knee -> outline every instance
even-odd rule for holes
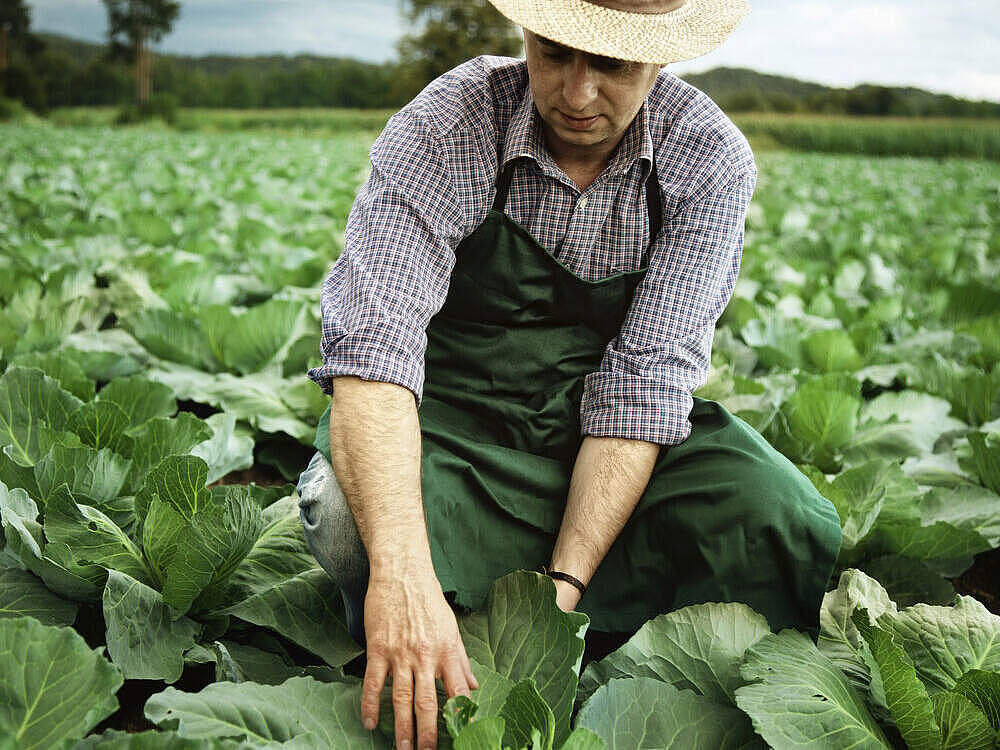
[[[321,566],[339,583],[367,579],[367,556],[351,510],[330,464],[322,454],[317,451],[304,472],[300,476],[297,486],[299,501],[300,520],[308,547]]]

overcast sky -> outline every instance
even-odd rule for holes
[[[885,0],[753,0],[751,13],[719,49],[705,56],[668,67],[676,73],[701,72],[717,66],[737,66],[847,88],[862,83],[915,86],[931,91],[1000,102],[1000,2],[996,0]],[[382,61],[394,56],[394,43],[406,30],[400,15],[400,0],[183,0],[180,18],[158,47],[161,51],[196,55],[212,53],[251,54],[307,52]],[[104,40],[107,18],[102,0],[29,0],[35,29],[57,32],[95,41]]]

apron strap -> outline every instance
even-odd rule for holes
[[[655,155],[651,162],[651,170],[645,182],[646,196],[649,230],[649,243],[647,251],[647,255],[662,227],[662,198],[655,159]],[[500,173],[496,183],[497,192],[491,210],[504,212],[516,162],[522,157],[509,160]]]
[[[513,174],[513,168],[518,158],[514,158],[508,161],[498,177],[496,185],[497,191],[492,208],[493,210],[503,212],[505,208],[507,198]]]

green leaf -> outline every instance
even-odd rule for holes
[[[130,377],[120,377],[112,380],[99,392],[98,400],[114,403],[127,414],[130,426],[135,428],[149,420],[158,417],[169,417],[177,411],[177,405],[170,390],[165,386],[137,375]]]
[[[972,461],[976,473],[981,483],[995,493],[1000,493],[1000,441],[987,441],[987,437],[982,432],[968,434],[969,444],[973,452]]]
[[[996,731],[1000,732],[1000,672],[986,672],[980,669],[970,669],[955,684],[951,691],[964,696],[985,715],[990,724]]]
[[[81,738],[119,707],[115,695],[123,681],[117,669],[101,655],[100,649],[94,650],[71,628],[47,626],[30,617],[0,619],[0,733],[12,734],[20,750],[45,750],[56,747],[65,740]]]
[[[240,315],[234,315],[227,309],[229,319],[215,317],[222,311],[216,308],[201,311],[203,329],[211,332],[213,338],[218,337],[220,327],[224,330],[219,341],[215,342],[217,356],[221,355],[228,368],[245,375],[259,371],[272,361],[278,353],[290,343],[290,338],[297,332],[298,322],[305,313],[303,303],[295,301],[273,299],[260,305],[252,307]],[[211,324],[206,325],[208,317],[213,317]]]
[[[106,401],[92,401],[82,405],[70,415],[68,428],[80,438],[83,444],[97,450],[107,448],[124,457],[131,457],[135,441],[125,433],[129,426],[129,416],[116,404]]]
[[[328,665],[342,666],[363,652],[350,636],[344,624],[341,599],[338,588],[323,570],[318,568],[303,572],[271,588],[216,613],[233,615],[247,621],[273,630],[324,659]]]
[[[116,520],[123,520],[113,514],[120,506],[116,502],[123,488],[131,466],[131,461],[106,448],[95,450],[87,446],[69,447],[57,444],[35,465],[35,475],[42,500],[47,500],[63,483],[68,486],[74,497],[87,504],[101,508]]]
[[[168,456],[147,474],[144,484],[135,497],[135,515],[141,525],[145,520],[147,511],[154,497],[159,497],[161,501],[169,505],[184,518],[189,518],[211,503],[211,493],[205,486],[208,473],[207,464],[200,458],[189,456]]]
[[[965,429],[968,425],[949,416],[951,407],[947,400],[913,390],[905,390],[898,392],[886,392],[865,403],[861,410],[860,417],[861,421],[887,422],[894,418],[910,432],[911,439],[915,440],[924,453],[931,453],[938,438],[946,432]]]
[[[519,682],[510,691],[500,713],[505,722],[504,743],[517,747],[522,747],[532,742],[533,736],[536,732],[540,735],[540,743],[535,743],[539,750],[552,750],[555,732],[555,718],[552,711],[542,698],[534,684],[534,680],[529,678]]]
[[[580,727],[574,730],[559,750],[607,750],[607,745],[601,737],[588,729]]]
[[[209,660],[216,663],[216,681],[228,680],[234,682],[251,682],[277,685],[294,676],[310,676],[321,682],[353,682],[358,678],[347,677],[342,669],[325,666],[297,666],[283,655],[233,641],[215,641],[212,645],[214,652]]]
[[[942,692],[932,696],[935,718],[941,727],[942,743],[940,747],[944,750],[991,750],[995,747],[996,733],[982,712],[963,695],[950,692]]]
[[[531,677],[556,717],[556,743],[561,744],[569,734],[569,719],[577,687],[579,667],[584,647],[583,633],[590,620],[584,613],[562,611],[555,602],[555,588],[551,579],[536,573],[520,571],[505,576],[494,583],[482,611],[460,618],[459,625],[468,656],[515,682]]]
[[[123,732],[109,729],[100,735],[91,735],[73,746],[71,750],[258,750],[259,746],[254,746],[229,740],[211,739],[188,739],[181,737],[178,733],[153,730],[135,733]],[[290,742],[283,747],[295,749]],[[297,750],[306,750],[304,745]]]
[[[229,487],[225,500],[220,503],[209,503],[187,518],[183,529],[171,537],[173,545],[173,553],[165,567],[164,600],[179,612],[184,614],[193,606],[198,612],[216,609],[226,598],[223,585],[252,547],[263,525],[260,508],[254,501],[245,487]],[[188,505],[181,513],[191,509]]]
[[[449,734],[453,739],[471,722],[478,708],[477,704],[468,695],[456,695],[448,700],[443,709],[445,724]]]
[[[81,404],[80,400],[60,387],[58,382],[47,376],[38,369],[12,366],[0,378],[0,447],[11,446],[11,457],[23,465],[31,465],[37,452],[37,431],[39,426],[45,425],[55,430],[66,429],[70,415]]]
[[[689,606],[657,617],[645,623],[627,643],[600,661],[589,664],[581,677],[578,702],[585,700],[602,684],[612,678],[629,677],[650,677],[680,688],[690,689],[719,703],[732,704],[735,689],[743,684],[739,671],[740,662],[747,648],[770,631],[766,619],[743,603],[709,603]]]
[[[0,449],[0,482],[11,488],[22,488],[36,498],[41,495],[34,472],[33,467],[20,464],[11,457],[14,452],[11,445]]]
[[[821,372],[853,371],[861,368],[864,363],[848,333],[842,329],[818,330],[805,338],[802,344],[806,356],[815,369]]]
[[[42,353],[36,352],[19,355],[12,360],[12,364],[28,368],[35,368],[43,371],[46,375],[59,383],[60,387],[82,401],[89,401],[94,397],[95,389],[95,383],[88,376],[70,352],[62,351]]]
[[[210,415],[206,421],[212,432],[212,436],[194,447],[190,454],[204,459],[209,467],[207,482],[213,483],[233,471],[250,468],[254,462],[254,439],[249,436],[235,434],[236,419],[234,415],[225,413]]]
[[[803,330],[801,325],[785,317],[773,313],[762,319],[751,319],[742,329],[740,334],[747,345],[753,348],[759,356],[761,364],[766,368],[795,369],[803,364],[802,347]]]
[[[50,591],[39,578],[29,572],[15,568],[0,569],[0,618],[30,616],[47,625],[72,625],[77,616],[77,604],[58,596]]]
[[[454,750],[502,750],[502,743],[505,732],[505,721],[499,717],[489,717],[470,724],[459,734],[454,743]]]
[[[126,316],[120,323],[151,354],[159,359],[186,365],[205,372],[218,372],[224,368],[214,355],[198,321],[184,314],[164,309],[143,309]]]
[[[817,642],[819,650],[846,675],[853,686],[863,689],[869,689],[870,677],[864,656],[860,652],[864,642],[852,619],[853,612],[860,607],[876,618],[883,613],[896,611],[896,606],[880,583],[859,570],[849,569],[841,573],[837,589],[824,595],[820,613],[820,632]]]
[[[41,579],[49,590],[60,596],[77,601],[95,600],[99,594],[99,586],[83,576],[84,571],[76,569],[71,570],[47,554],[49,548],[57,545],[45,545],[41,526],[35,520],[38,514],[37,505],[19,488],[9,491],[0,483],[0,521],[3,527],[6,544],[5,553]]]
[[[149,211],[133,211],[127,215],[126,220],[127,227],[131,234],[143,242],[155,245],[168,245],[174,238],[174,233],[168,221],[159,214]]]
[[[832,483],[827,481],[823,473],[812,467],[801,467],[819,492],[833,503],[841,520],[842,528],[842,551],[851,551],[871,533],[882,509],[887,489],[883,479],[890,466],[888,461],[880,460],[867,463],[848,470],[837,476]]]
[[[862,608],[853,613],[852,620],[867,643],[879,670],[887,706],[909,750],[941,750],[941,731],[935,721],[933,706],[925,688],[918,678],[912,663],[902,648],[894,643],[890,633],[870,624],[868,613]]]
[[[946,522],[960,529],[976,532],[985,539],[991,547],[1000,546],[1000,496],[986,488],[973,485],[963,485],[952,488],[936,488],[924,495],[919,504],[920,519],[925,526],[940,522]]]
[[[878,618],[878,624],[892,634],[895,641],[903,647],[914,663],[918,674],[931,693],[952,689],[961,676],[971,670],[1000,671],[1000,617],[991,613],[973,597],[961,596],[954,608],[919,604],[897,613],[886,613]]]
[[[129,576],[116,570],[110,570],[104,591],[103,607],[109,656],[127,679],[144,679],[163,680],[171,684],[179,679],[184,667],[184,651],[192,646],[201,626],[185,617],[171,621],[171,613],[158,592]]]
[[[829,374],[810,379],[789,397],[782,406],[777,426],[769,433],[777,448],[799,463],[812,463],[825,472],[839,470],[838,459],[840,451],[849,444],[855,432],[861,401],[857,394],[858,386],[852,378],[839,374]]]
[[[166,729],[175,724],[180,734],[188,738],[226,737],[246,740],[257,743],[286,742],[306,733],[314,734],[316,747],[388,750],[392,743],[379,732],[365,730],[360,719],[361,684],[321,683],[309,677],[293,677],[278,685],[215,683],[196,693],[188,693],[169,688],[152,696],[145,704],[145,717]]]
[[[158,368],[148,371],[146,375],[170,387],[177,397],[211,405],[264,432],[283,432],[309,446],[315,436],[316,425],[320,412],[308,422],[283,400],[282,395],[289,382],[297,382],[300,378],[294,378],[290,381],[272,374],[257,373],[247,377],[239,377],[226,373],[214,374],[186,366],[160,362]]]
[[[945,522],[937,522],[929,526],[921,526],[910,524],[880,524],[878,528],[879,545],[885,552],[903,557],[919,560],[945,560],[974,555],[991,549],[992,545],[976,531],[964,529]]]
[[[722,705],[687,690],[682,690],[658,680],[643,677],[629,679],[613,679],[598,688],[578,712],[575,727],[589,729],[602,738],[609,750],[633,750],[637,748],[663,748],[667,750],[725,750],[745,747],[753,738],[753,731],[745,715],[735,708]]]
[[[146,478],[146,475],[166,457],[176,455],[196,455],[204,457],[192,449],[212,437],[211,426],[188,412],[180,412],[175,418],[157,417],[149,419],[131,431],[135,444],[132,457],[132,468],[126,486],[134,491],[140,489]],[[207,482],[212,482],[210,466]]]
[[[994,730],[1000,732],[1000,673],[980,670],[969,670],[956,683],[951,691],[964,696],[984,713]]]
[[[50,497],[46,507],[45,534],[49,541],[66,544],[70,549],[74,561],[81,565],[93,564],[120,571],[147,584],[152,584],[153,578],[140,550],[130,538],[110,519],[97,509],[76,503],[66,486],[62,485]]]
[[[477,716],[480,718],[499,715],[509,693],[515,684],[512,680],[481,664],[474,657],[468,657],[479,687],[471,692],[471,698],[478,707]]]
[[[945,605],[952,604],[956,596],[955,588],[946,578],[920,561],[890,555],[867,560],[862,563],[863,570],[882,584],[892,600],[900,607],[908,607],[918,603]]]
[[[891,747],[876,722],[868,712],[861,697],[832,662],[818,651],[806,635],[789,630],[767,635],[748,649],[741,673],[750,684],[736,690],[736,704],[751,717],[755,730],[776,750],[812,750],[849,747],[866,750],[870,749],[887,750]]]
[[[288,496],[264,508],[263,515],[264,527],[247,556],[238,565],[229,580],[234,589],[243,598],[269,590],[286,580],[303,572],[317,567],[316,560],[306,543],[295,496]]]

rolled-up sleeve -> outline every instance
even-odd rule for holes
[[[412,391],[419,406],[422,397],[427,324],[444,304],[455,259],[455,249],[465,233],[466,222],[445,159],[423,121],[414,113],[404,110],[395,115],[371,148],[371,176],[357,195],[348,218],[344,249],[328,274],[321,291],[322,336],[321,343],[322,365],[307,373],[329,395],[333,393],[332,377],[350,375],[367,380],[395,383]]]
[[[688,418],[693,404],[691,393],[707,380],[715,324],[732,295],[741,262],[746,212],[756,185],[757,173],[756,166],[684,205],[664,226],[651,251],[648,271],[637,289],[619,334],[608,344],[599,371],[586,375],[580,413],[582,434],[642,440],[666,446],[686,441],[692,427]]]

